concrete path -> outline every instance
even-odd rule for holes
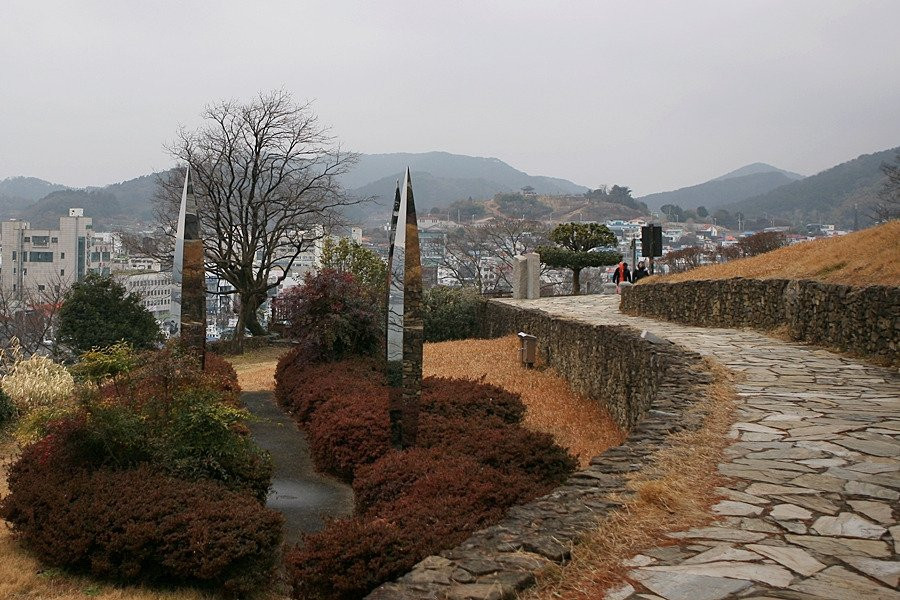
[[[643,599],[648,600],[788,599],[873,600],[899,599],[900,560],[900,377],[895,370],[875,367],[819,349],[788,343],[748,330],[698,328],[619,314],[618,297],[588,296],[506,302],[596,324],[623,324],[650,332],[709,357],[746,377],[735,386],[738,396],[738,421],[730,430],[734,441],[719,469],[731,482],[719,490],[725,499],[712,508],[721,518],[709,527],[672,534],[675,544],[646,550],[629,560],[629,578],[634,582],[606,593],[607,600]]]
[[[276,403],[271,392],[244,392],[242,398],[246,407],[259,420],[249,425],[254,439],[260,446],[271,453],[274,463],[273,487],[267,500],[267,506],[282,513],[285,517],[285,540],[289,543],[296,543],[303,533],[320,530],[324,525],[323,517],[337,517],[349,515],[353,510],[353,493],[349,486],[329,477],[316,473],[309,452],[305,436]]]

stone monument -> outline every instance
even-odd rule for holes
[[[535,299],[540,297],[540,256],[536,253],[527,253],[527,254],[515,256],[514,258],[512,286],[513,287],[512,294],[514,299]]]
[[[389,279],[387,311],[386,346],[387,377],[389,388],[389,412],[391,427],[391,443],[396,448],[405,448],[415,445],[418,426],[418,415],[421,391],[423,342],[422,273],[417,222],[410,173],[408,168],[401,188],[392,247],[389,255],[388,274]]]
[[[177,321],[181,344],[188,352],[197,355],[203,368],[205,364],[206,321],[206,291],[203,242],[200,233],[200,226],[197,205],[190,177],[190,166],[186,172],[176,234],[175,253],[173,263],[173,313]]]

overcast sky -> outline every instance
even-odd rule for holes
[[[367,2],[332,0],[168,2],[148,0],[78,1],[4,0],[0,3],[0,176],[29,175],[75,186],[108,184],[166,168],[173,163],[163,149],[181,123],[192,127],[205,103],[224,98],[248,99],[260,91],[283,87],[302,99],[311,99],[319,116],[349,148],[364,153],[439,151],[500,158],[527,173],[563,177],[588,186],[619,183],[645,194],[697,183],[758,160],[808,175],[862,154],[900,145],[900,2],[893,0],[575,2],[382,0]]]

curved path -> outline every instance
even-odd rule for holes
[[[353,509],[353,494],[349,486],[329,477],[317,473],[312,462],[305,436],[275,402],[273,394],[267,391],[243,392],[242,399],[247,409],[258,419],[249,425],[254,440],[263,448],[271,453],[274,464],[273,486],[267,501],[267,506],[282,513],[285,518],[285,541],[295,544],[303,533],[320,530],[323,526],[325,517],[336,517],[349,515]]]
[[[745,377],[736,386],[738,410],[726,461],[717,468],[731,480],[720,492],[724,499],[712,508],[722,518],[708,527],[672,534],[674,545],[648,549],[626,562],[631,582],[607,593],[607,600],[644,599],[658,600],[783,599],[879,600],[899,599],[900,558],[900,378],[896,370],[871,366],[820,349],[784,342],[750,330],[699,328],[620,314],[617,296],[587,296],[504,302],[594,324],[621,324],[648,331],[711,358]]]

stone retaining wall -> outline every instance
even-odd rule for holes
[[[828,346],[863,355],[884,358],[896,362],[900,343],[900,288],[889,286],[869,286],[861,288],[804,280],[761,280],[734,278],[735,279],[643,284],[623,290],[620,309],[625,313],[664,319],[686,324],[714,327],[748,327],[765,330],[784,326],[791,339]]]
[[[565,562],[570,556],[571,546],[620,505],[610,499],[610,495],[630,496],[625,476],[641,469],[652,454],[667,447],[671,433],[699,428],[704,416],[690,407],[712,380],[698,355],[663,340],[642,339],[641,332],[625,327],[607,327],[553,318],[540,311],[521,309],[491,300],[483,304],[482,334],[487,337],[505,335],[523,330],[537,336],[539,348],[546,360],[571,382],[574,388],[603,404],[630,431],[624,443],[592,459],[590,466],[572,475],[566,483],[549,494],[524,505],[511,508],[502,522],[473,534],[465,543],[419,562],[410,573],[371,592],[369,600],[451,599],[456,600],[507,600],[534,583],[536,572],[551,564]]]

